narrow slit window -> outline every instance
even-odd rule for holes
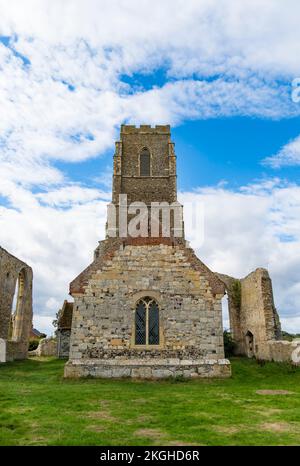
[[[145,148],[141,151],[140,156],[140,176],[150,176],[150,153],[148,149],[146,148]]]

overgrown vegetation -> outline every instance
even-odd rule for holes
[[[60,309],[56,314],[56,316],[54,320],[53,319],[52,324],[55,329],[54,335],[57,336],[58,324],[59,318],[60,320],[61,312],[62,310]]]
[[[231,334],[228,330],[224,330],[223,334],[224,344],[225,357],[228,358],[232,357],[234,355],[235,347],[236,349],[236,344],[233,339]]]
[[[236,279],[235,279],[232,284],[231,287],[231,297],[233,304],[237,310],[240,310],[241,304],[241,284],[240,280]]]
[[[232,358],[233,378],[221,380],[193,380],[177,383],[166,381],[103,380],[99,379],[77,380],[63,380],[64,361],[51,358],[36,358],[28,360],[0,365],[0,445],[215,445],[298,445],[300,437],[300,368],[295,369],[288,365],[269,362],[261,366],[254,360]]]
[[[38,338],[32,338],[29,340],[28,351],[32,351],[34,350],[38,347],[40,339]]]
[[[44,333],[41,333],[39,337],[38,336],[34,337],[32,336],[29,340],[28,347],[28,351],[32,351],[36,349],[37,349],[38,346],[41,339],[45,338],[48,336]]]
[[[300,334],[292,334],[285,331],[282,331],[282,339],[284,340],[291,341],[295,339],[296,338],[300,338]]]

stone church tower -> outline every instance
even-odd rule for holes
[[[70,293],[74,299],[69,359],[65,367],[65,377],[128,377],[157,378],[182,375],[186,377],[226,377],[231,374],[230,363],[224,357],[221,300],[225,292],[224,282],[199,260],[184,238],[183,223],[180,227],[182,209],[177,200],[176,177],[176,159],[169,126],[136,126],[122,125],[120,142],[115,145],[112,202],[110,206],[105,240],[101,241],[94,254],[94,260],[70,285]],[[157,202],[171,205],[169,225],[165,229],[163,207],[153,221],[149,219],[150,206]],[[143,213],[138,222],[133,218],[136,212],[131,203],[137,203],[138,211]],[[141,227],[133,229],[135,234],[130,234],[132,225]]]

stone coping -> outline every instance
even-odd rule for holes
[[[230,361],[227,359],[208,359],[186,360],[182,360],[175,358],[173,359],[168,359],[103,359],[74,359],[67,362],[68,365],[75,365],[82,366],[80,365],[95,366],[136,366],[140,367],[141,366],[153,367],[162,366],[176,366],[180,367],[191,366],[214,365],[230,365]]]

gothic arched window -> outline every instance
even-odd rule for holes
[[[144,298],[140,299],[136,306],[135,315],[135,345],[159,345],[159,308],[157,302],[153,299],[149,297]]]
[[[140,176],[150,176],[150,153],[148,149],[147,148],[143,148],[140,154]]]

